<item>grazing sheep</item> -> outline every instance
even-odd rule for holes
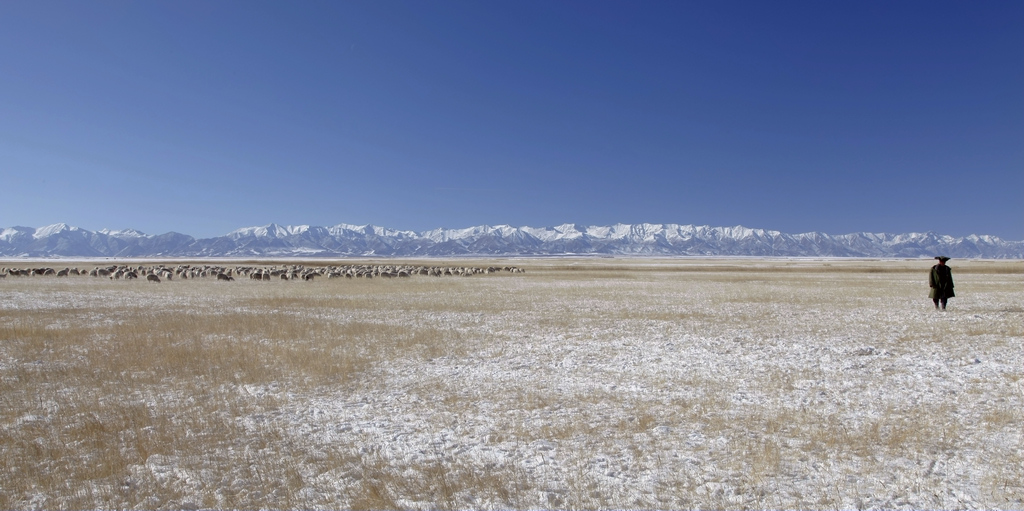
[[[153,274],[148,274],[146,278],[147,278],[147,281],[151,282],[160,283],[161,281],[159,277],[157,275]]]

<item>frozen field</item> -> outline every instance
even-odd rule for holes
[[[7,277],[0,281],[0,509],[19,508],[356,508],[464,509],[893,508],[1024,508],[1024,262],[951,261],[957,294],[945,312],[936,311],[927,297],[927,272],[933,261],[702,259],[529,259],[513,261],[526,273],[393,279],[324,279],[311,282],[195,279],[155,283],[88,277]]]

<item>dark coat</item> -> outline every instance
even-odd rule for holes
[[[945,265],[936,265],[931,268],[929,279],[929,285],[930,289],[929,298],[936,299],[942,299],[954,297],[954,285],[950,268]]]

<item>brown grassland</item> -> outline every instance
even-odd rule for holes
[[[80,276],[10,277],[0,280],[0,509],[166,508],[442,508],[915,508],[1024,508],[1024,354],[1024,261],[952,261],[958,296],[946,312],[935,311],[927,297],[927,260],[625,259],[516,259],[526,273],[395,279],[324,279],[308,282],[195,279],[152,283]]]

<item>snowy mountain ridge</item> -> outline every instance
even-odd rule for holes
[[[1024,259],[1024,241],[1007,241],[991,235],[972,235],[960,238],[933,233],[857,233],[834,235],[817,232],[794,234],[743,226],[719,227],[671,224],[617,224],[606,226],[567,224],[550,227],[477,226],[455,229],[440,228],[421,232],[398,230],[370,225],[337,224],[331,227],[271,224],[237,229],[223,236],[200,239],[174,232],[151,236],[133,229],[91,231],[61,223],[37,228],[16,226],[0,229],[0,257],[366,257],[541,256],[568,255],[848,257],[930,257],[941,254],[956,258]]]

